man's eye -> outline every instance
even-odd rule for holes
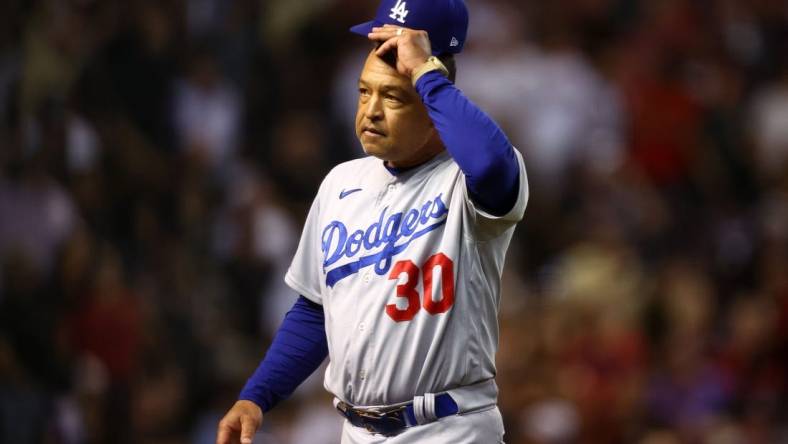
[[[359,88],[359,94],[363,96],[369,95],[369,91],[365,88]]]
[[[397,96],[391,95],[386,95],[385,98],[387,100],[397,102],[401,102],[401,101]]]

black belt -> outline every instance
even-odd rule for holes
[[[368,431],[386,436],[393,436],[399,434],[406,428],[415,426],[420,424],[417,419],[412,402],[392,409],[381,410],[357,409],[339,400],[336,406],[340,413],[354,426],[364,428]],[[459,410],[458,405],[448,393],[434,396],[434,412],[437,419],[457,414]]]

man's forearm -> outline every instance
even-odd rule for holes
[[[416,82],[416,87],[444,144],[465,175],[468,188],[473,200],[478,203],[486,210],[497,215],[502,215],[511,210],[516,201],[519,188],[519,167],[512,145],[498,125],[486,114],[467,98],[446,78],[435,70],[425,74]]]
[[[324,313],[322,307],[301,296],[287,314],[262,362],[240,393],[239,399],[253,401],[266,413],[280,401],[289,397],[300,384],[319,367],[328,354]]]

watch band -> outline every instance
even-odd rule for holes
[[[424,64],[417,68],[413,71],[411,76],[412,80],[412,84],[415,86],[419,78],[428,72],[432,71],[437,70],[443,75],[448,78],[449,72],[445,65],[441,62],[439,58],[435,56],[430,56]]]

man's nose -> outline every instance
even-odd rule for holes
[[[383,117],[382,108],[382,102],[377,94],[373,94],[370,98],[366,105],[365,113],[365,117],[372,121],[379,120]]]

